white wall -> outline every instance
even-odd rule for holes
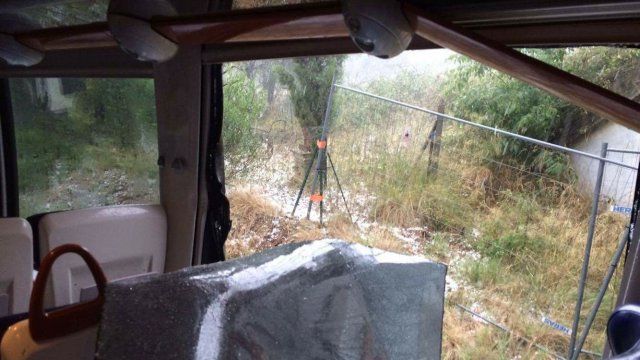
[[[640,134],[615,123],[610,122],[603,125],[586,139],[573,146],[577,150],[594,154],[600,155],[602,142],[607,142],[610,148],[640,151]],[[636,171],[608,163],[605,168],[601,193],[611,200],[612,204],[631,207],[636,176]],[[579,155],[572,155],[572,162],[577,173],[581,187],[589,195],[593,194],[599,162]],[[632,154],[608,153],[607,158],[614,160],[636,167],[640,156]]]
[[[39,97],[48,99],[48,110],[54,113],[61,113],[67,111],[72,106],[73,100],[72,96],[67,96],[62,93],[62,83],[60,78],[36,78],[36,90]]]

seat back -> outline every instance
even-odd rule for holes
[[[19,218],[2,218],[0,221],[0,317],[27,311],[32,283],[33,271],[33,254],[32,231],[30,225],[26,220]]]
[[[34,281],[30,299],[28,318],[18,322],[9,327],[2,337],[0,344],[0,358],[4,360],[61,360],[66,359],[85,360],[94,359],[97,334],[97,325],[100,319],[100,314],[105,298],[106,277],[94,257],[81,246],[74,244],[67,244],[56,248],[43,259],[39,273]],[[53,264],[64,254],[75,254],[85,262],[99,290],[95,299],[88,303],[74,305],[48,311],[43,308],[43,300],[46,283]]]
[[[70,243],[82,245],[97,259],[109,281],[151,272],[163,272],[165,259],[167,222],[165,213],[161,205],[124,205],[59,212],[43,215],[39,223],[39,241],[41,257],[57,246]],[[87,292],[91,293],[94,286],[93,278],[81,259],[76,256],[63,255],[53,266],[45,294],[45,307],[57,307],[88,299]]]

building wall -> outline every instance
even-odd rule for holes
[[[640,134],[617,124],[610,122],[600,127],[587,138],[572,147],[578,150],[599,155],[601,150],[602,143],[607,141],[609,148],[640,151]],[[636,176],[636,171],[611,164],[606,164],[604,173],[601,194],[608,199],[611,204],[627,207],[631,207]],[[573,154],[571,157],[573,165],[576,171],[581,188],[589,195],[593,194],[599,161],[590,159],[583,156]],[[634,154],[607,153],[607,158],[633,166],[637,168],[639,161],[639,156]]]
[[[60,78],[36,78],[35,84],[37,96],[42,99],[46,99],[48,108],[51,111],[55,113],[61,113],[67,111],[72,106],[73,98],[62,93],[62,82]]]

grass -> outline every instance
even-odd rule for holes
[[[151,203],[159,203],[158,169],[156,165],[157,157],[157,149],[148,150],[143,147],[128,150],[106,144],[86,145],[77,161],[67,162],[63,159],[54,161],[54,165],[47,165],[50,170],[41,172],[37,176],[32,174],[25,181],[36,178],[47,186],[31,187],[22,187],[20,194],[20,210],[21,216],[27,216],[38,213],[51,211],[75,209],[97,206],[120,204]]]
[[[412,253],[406,244],[389,229],[422,226],[430,230],[421,245],[422,253],[427,257],[449,264],[449,277],[463,285],[448,293],[444,332],[444,359],[500,358],[550,358],[548,354],[519,339],[524,337],[554,352],[565,354],[569,336],[542,323],[540,319],[543,315],[567,326],[571,324],[587,231],[590,199],[580,194],[574,186],[542,181],[533,184],[518,172],[501,172],[499,186],[495,175],[480,165],[468,166],[460,160],[457,164],[444,153],[441,160],[451,165],[434,176],[425,170],[410,169],[409,164],[393,163],[393,157],[379,156],[386,170],[365,183],[368,190],[375,195],[368,217],[380,225],[364,233],[355,227],[343,216],[335,216],[329,219],[324,230],[315,223],[287,218],[271,203],[242,188],[230,194],[234,224],[239,225],[233,231],[226,250],[231,257],[240,256],[286,242],[335,237],[395,252]],[[627,221],[625,216],[602,211],[598,216],[589,276],[582,315],[583,322],[590,308],[615,246],[616,240]],[[607,314],[613,305],[615,287],[613,283],[597,318],[585,348],[598,352],[603,348]],[[475,304],[484,312],[513,331],[517,336],[508,334],[472,319],[469,315],[460,315],[454,303],[470,306]],[[279,222],[282,236],[275,241],[269,237],[274,221]],[[401,171],[401,177],[384,177],[387,171]],[[349,190],[356,187],[347,183]]]
[[[225,251],[228,258],[234,258],[244,256],[286,243],[329,238],[338,238],[346,241],[355,242],[389,251],[403,253],[407,252],[406,245],[395,236],[387,229],[375,229],[371,232],[363,236],[345,215],[332,216],[327,220],[326,228],[320,227],[318,223],[310,221],[294,219],[286,216],[276,205],[258,192],[247,187],[239,187],[228,194],[231,206],[232,221],[234,225],[225,246]]]
[[[477,290],[461,297],[465,304],[481,303],[486,311],[492,314],[522,314],[504,321],[510,328],[559,353],[566,352],[569,337],[543,325],[539,319],[543,314],[565,325],[571,325],[578,281],[586,240],[591,199],[580,191],[570,176],[556,180],[544,174],[533,174],[516,168],[487,163],[468,145],[473,139],[461,139],[454,131],[448,144],[446,133],[437,174],[425,167],[424,153],[420,163],[420,150],[415,143],[399,152],[371,152],[368,157],[371,163],[357,166],[369,192],[376,196],[369,216],[376,221],[393,226],[424,226],[430,229],[430,241],[424,246],[424,255],[450,264],[450,275]],[[604,211],[598,216],[590,269],[582,315],[583,320],[592,304],[600,282],[608,265],[619,235],[628,221],[625,216]],[[607,295],[586,345],[591,350],[600,351],[603,345],[607,314],[613,305],[615,283]],[[447,254],[461,249],[479,255],[458,261]],[[522,353],[523,347],[516,343],[505,354],[512,357]],[[391,134],[389,126],[369,131]],[[495,354],[493,344],[484,344]],[[465,359],[464,352],[457,355]],[[342,144],[338,139],[333,144]],[[476,349],[485,347],[476,344]]]
[[[487,158],[490,153],[477,144],[477,139],[456,127],[446,129],[436,172],[429,165],[429,152],[424,150],[424,137],[430,131],[429,119],[411,117],[404,113],[390,116],[377,122],[377,117],[350,122],[347,128],[338,120],[329,142],[333,160],[352,207],[371,227],[354,227],[346,217],[336,214],[329,218],[323,230],[316,223],[286,217],[271,200],[258,197],[242,186],[236,186],[230,194],[234,229],[227,244],[227,252],[232,258],[287,242],[331,238],[339,238],[399,253],[419,254],[449,265],[448,280],[455,284],[446,294],[443,351],[444,359],[546,359],[554,357],[534,346],[532,342],[559,354],[566,354],[569,336],[541,322],[542,315],[566,326],[571,326],[587,232],[591,199],[580,190],[571,171],[555,176],[520,168],[516,162],[500,163]],[[619,235],[629,220],[624,216],[602,210],[598,217],[582,314],[583,323],[609,263]],[[615,293],[621,276],[618,272],[609,290],[584,348],[597,352],[602,351],[607,317],[613,306]],[[508,328],[510,334],[460,312],[454,304],[460,304],[474,309]],[[413,228],[425,229],[425,235],[415,239],[417,247],[410,246],[398,236],[398,230]],[[283,235],[274,240],[271,234],[274,227]],[[401,140],[405,130],[411,133],[410,141]],[[244,178],[248,185],[252,183],[252,178]],[[299,182],[290,188],[295,191]]]
[[[551,208],[540,207],[533,198],[526,201],[519,197],[513,201],[505,201],[481,216],[478,222],[482,235],[470,242],[473,248],[482,256],[480,260],[468,260],[463,263],[462,274],[465,279],[480,289],[482,294],[475,297],[475,301],[482,300],[487,308],[493,308],[492,313],[517,313],[527,309],[516,321],[509,321],[511,326],[552,350],[562,353],[567,348],[568,338],[560,333],[555,333],[534,321],[529,324],[521,319],[538,317],[543,314],[565,325],[571,325],[578,278],[582,264],[588,216],[582,213],[581,207],[571,207],[561,204]],[[604,275],[617,238],[627,220],[622,216],[610,213],[601,213],[598,218],[589,276],[582,316],[583,320],[592,304],[600,281]],[[613,285],[603,303],[603,310],[598,315],[586,347],[599,352],[603,346],[607,314],[613,305]],[[510,300],[503,303],[494,301],[496,297]]]

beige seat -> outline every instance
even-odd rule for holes
[[[151,272],[163,272],[165,258],[167,225],[165,212],[160,205],[126,205],[95,208],[52,213],[43,216],[39,223],[39,238],[41,259],[52,249],[62,244],[73,243],[83,246],[97,259],[109,281]],[[45,295],[45,307],[61,306],[88,299],[87,292],[91,293],[94,286],[94,282],[91,274],[80,257],[72,255],[63,255],[53,266]]]
[[[61,360],[72,359],[77,360],[94,359],[97,334],[97,327],[100,317],[100,310],[104,301],[104,290],[106,278],[93,256],[81,247],[74,244],[66,244],[49,253],[40,265],[40,272],[34,281],[31,295],[29,313],[27,319],[13,324],[7,329],[0,343],[0,358],[4,360]],[[42,302],[46,285],[53,263],[65,254],[73,254],[83,259],[93,275],[96,282],[102,292],[97,294],[98,298],[91,302],[50,311],[45,311]]]
[[[32,231],[28,222],[21,218],[2,218],[0,221],[0,317],[12,314],[27,312],[32,283],[33,265],[33,248]]]
[[[90,360],[95,359],[95,349],[97,337],[97,325],[76,333],[59,338],[42,342],[35,342],[31,337],[29,331],[29,324],[28,320],[23,320],[10,327],[1,340],[0,345],[0,359],[7,360],[25,359],[32,360]]]

